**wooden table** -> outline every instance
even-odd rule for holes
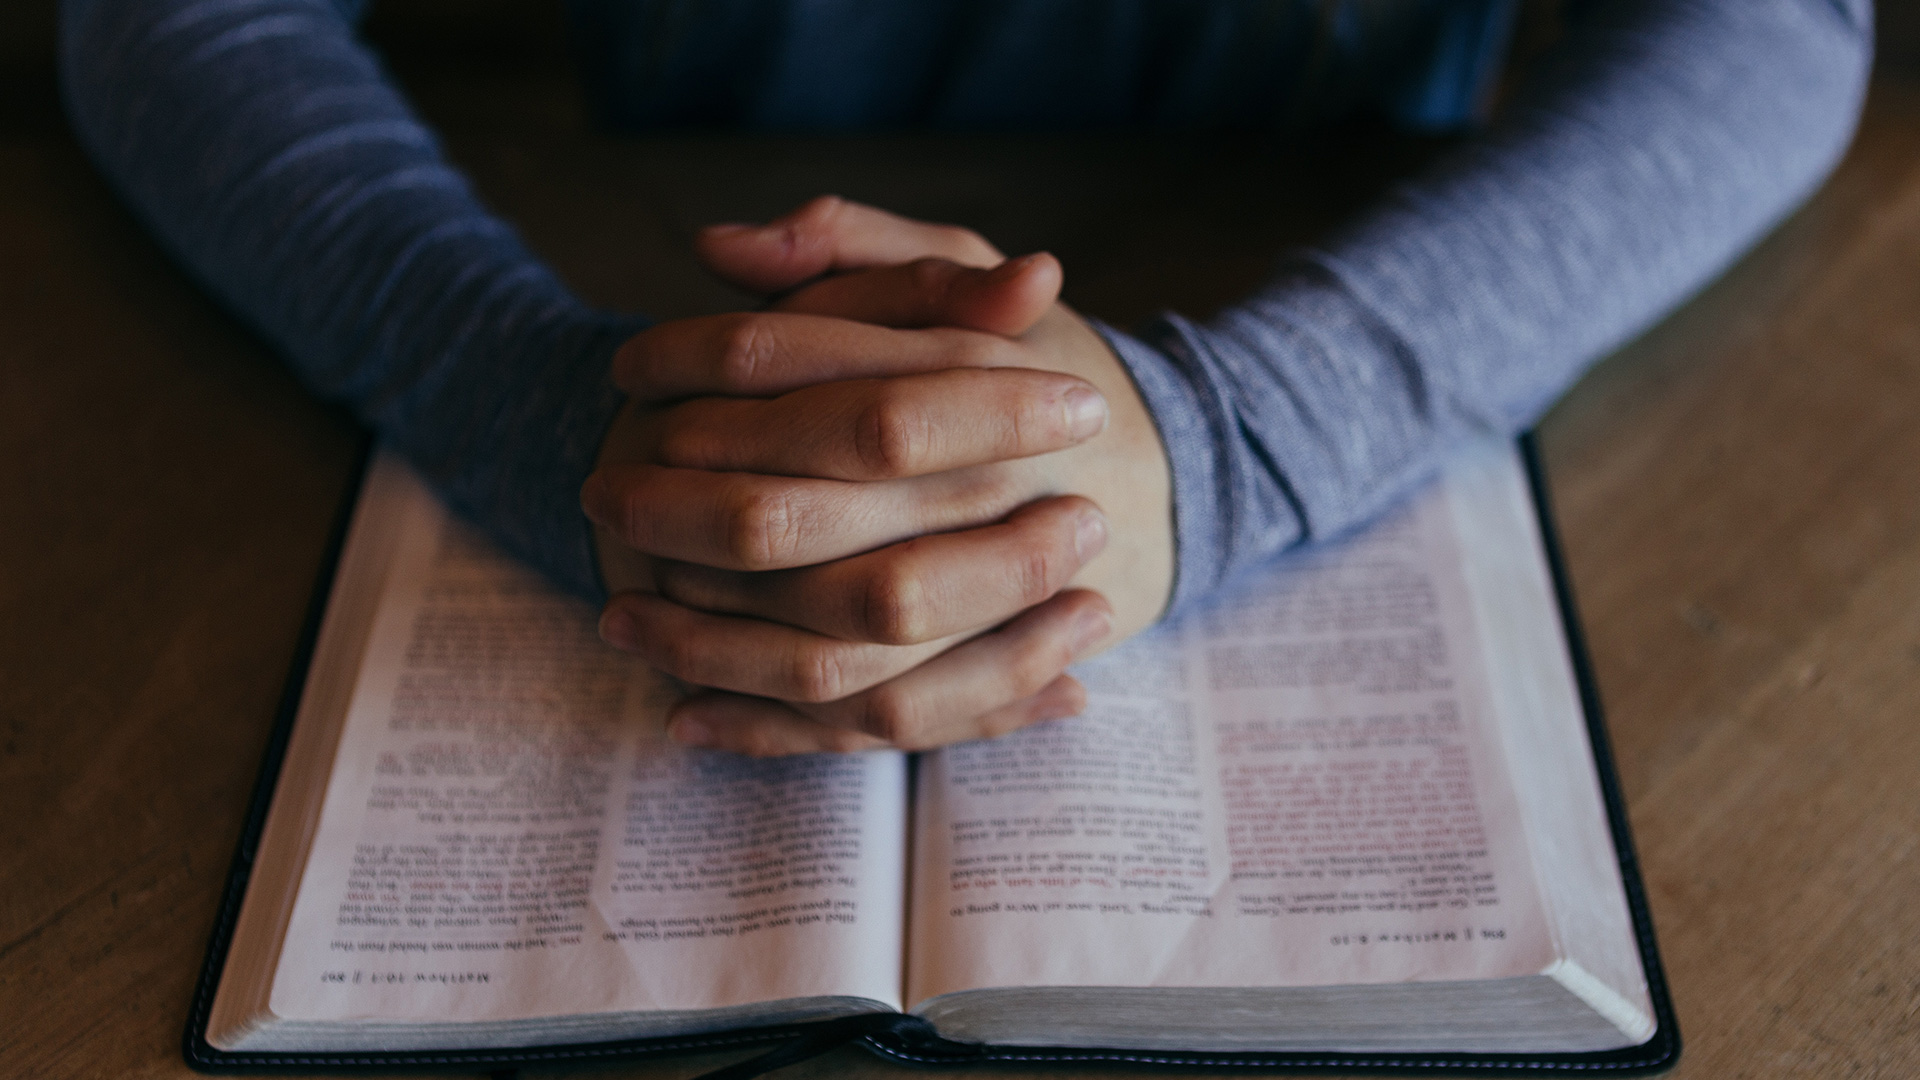
[[[1688,1047],[1677,1076],[1920,1076],[1920,82],[1882,77],[1854,151],[1819,196],[1720,282],[1593,372],[1543,425],[1546,457]],[[180,1076],[179,1031],[254,773],[357,436],[345,416],[307,397],[265,347],[195,290],[116,203],[43,100],[0,111],[0,1072],[44,1076]],[[566,84],[541,67],[431,62],[406,74],[490,199],[592,299],[676,316],[737,302],[698,275],[683,250],[688,228],[702,221],[769,214],[822,189],[977,225],[1010,251],[1051,247],[1069,267],[1070,300],[1123,322],[1163,305],[1201,313],[1249,285],[1284,244],[1314,234],[1432,149],[1367,134],[1289,155],[1239,141],[1120,139],[609,139],[587,130]],[[791,1071],[792,1077],[898,1072],[851,1051]],[[724,1059],[649,1064],[603,1075],[683,1076]]]

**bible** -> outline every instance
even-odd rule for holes
[[[494,549],[388,454],[367,468],[241,843],[186,1036],[190,1063],[219,1071],[385,1066],[486,1067],[849,1037],[904,1062],[1054,1061],[1287,1068],[1647,1072],[1672,1064],[1679,1046],[1604,737],[1530,453],[1505,441],[1467,448],[1428,486],[1359,534],[1291,554],[1238,580],[1213,601],[1072,669],[1090,691],[1084,715],[921,755],[880,752],[758,760],[676,747],[663,734],[676,686],[596,639],[593,611]]]

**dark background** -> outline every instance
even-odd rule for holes
[[[465,52],[496,58],[518,54],[523,62],[551,63],[565,54],[560,0],[374,0],[369,32],[376,40],[412,53]],[[0,133],[24,124],[58,123],[53,77],[56,6],[53,0],[8,0],[0,5]],[[1881,63],[1920,68],[1920,0],[1881,0],[1877,16]]]

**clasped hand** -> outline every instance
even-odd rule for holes
[[[1047,254],[1009,261],[973,232],[907,220],[826,197],[768,226],[719,226],[701,233],[699,253],[717,273],[755,292],[784,295],[766,311],[664,322],[627,341],[614,360],[613,378],[630,396],[582,493],[612,596],[601,618],[602,637],[700,690],[675,707],[668,730],[679,742],[761,755],[897,747],[916,749],[987,736],[1081,711],[1086,697],[1065,666],[1149,625],[1164,607],[1173,579],[1170,492],[1164,448],[1129,378],[1102,338],[1057,300],[1061,267]]]

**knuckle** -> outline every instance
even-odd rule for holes
[[[862,630],[872,642],[896,645],[916,644],[929,638],[926,614],[926,598],[919,577],[898,564],[888,564],[870,575],[863,584],[859,608]]]
[[[1003,451],[1011,455],[1023,454],[1033,447],[1045,445],[1050,442],[1051,426],[1045,420],[1037,421],[1028,408],[1012,408],[1004,415],[1004,425],[998,433]]]
[[[1008,566],[1011,587],[1023,609],[1039,603],[1052,596],[1057,590],[1055,563],[1050,550],[1045,546],[1036,544],[1017,553]]]
[[[926,410],[892,392],[884,392],[863,407],[855,423],[854,434],[856,456],[866,470],[877,478],[891,478],[911,475],[927,456],[934,435]]]
[[[766,320],[752,314],[729,316],[721,328],[717,380],[729,392],[746,392],[757,387],[771,364],[775,348],[775,338]]]
[[[774,569],[792,565],[800,546],[799,512],[794,494],[786,489],[750,482],[737,484],[727,512],[725,547],[728,554],[743,568],[749,570]]]
[[[800,221],[821,226],[827,226],[844,211],[847,204],[842,197],[832,194],[823,194],[808,201],[795,216]]]
[[[833,261],[833,254],[842,233],[846,231],[845,218],[849,203],[836,195],[822,195],[810,200],[786,220],[783,232],[788,255],[821,262],[819,269],[827,269]]]
[[[653,515],[647,512],[648,500],[642,485],[627,478],[615,478],[605,481],[599,497],[604,501],[601,509],[606,516],[607,524],[624,543],[633,548],[645,550],[651,546]]]
[[[795,700],[815,704],[833,701],[845,696],[849,678],[848,663],[845,646],[830,642],[801,646],[793,655],[788,680]]]
[[[888,684],[877,688],[866,696],[862,709],[862,729],[875,736],[902,749],[918,749],[925,738],[928,726],[924,712],[913,695]]]

